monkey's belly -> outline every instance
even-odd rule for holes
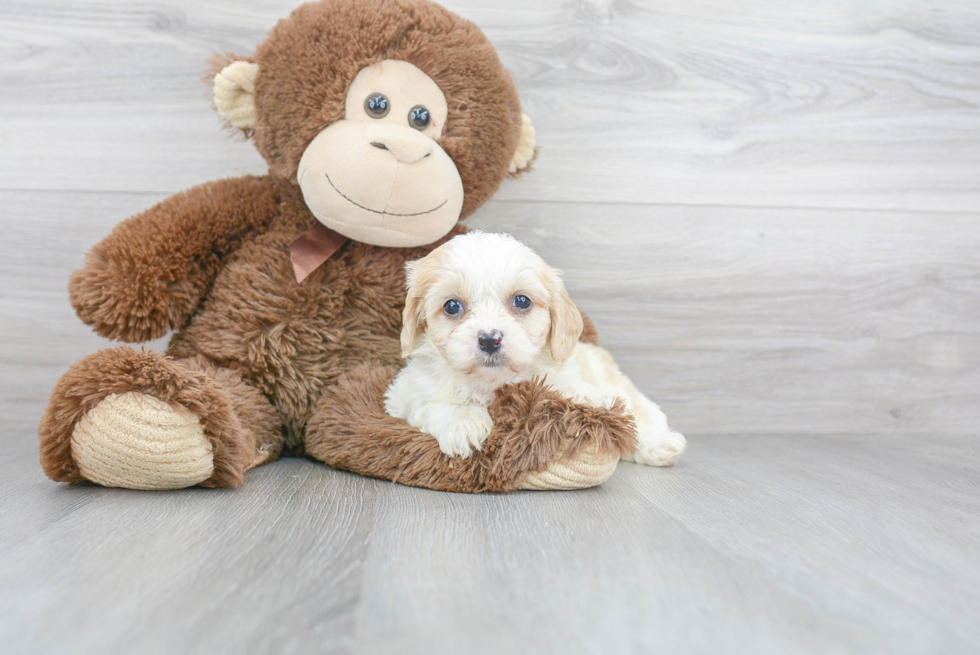
[[[301,443],[305,424],[324,388],[351,369],[367,361],[398,365],[400,361],[398,338],[403,300],[399,272],[404,260],[396,267],[385,264],[381,285],[372,275],[378,276],[377,266],[359,266],[360,260],[334,256],[300,284],[296,283],[287,248],[294,235],[269,233],[255,242],[244,245],[217,277],[209,295],[185,329],[174,335],[169,352],[177,358],[200,353],[222,366],[237,370],[244,379],[266,395],[279,410],[286,433],[287,447]]]

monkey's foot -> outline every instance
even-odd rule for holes
[[[71,436],[71,452],[78,469],[85,478],[102,486],[152,490],[175,489],[199,484],[210,478],[214,470],[212,448],[198,417],[186,410],[181,411],[151,396],[136,391],[119,395],[109,395],[84,415],[76,425]]]
[[[106,486],[145,489],[173,489],[191,486],[224,487],[240,485],[243,473],[264,453],[257,453],[251,435],[242,427],[228,395],[213,375],[190,360],[175,360],[154,352],[121,347],[98,352],[74,364],[56,385],[38,430],[42,466],[52,480],[71,482],[91,481]],[[242,408],[258,415],[247,401]]]
[[[606,452],[594,447],[583,448],[575,458],[566,460],[559,458],[542,471],[529,474],[520,488],[527,490],[566,490],[592,487],[603,483],[613,475],[621,456],[616,452]]]

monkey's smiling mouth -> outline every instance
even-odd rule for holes
[[[405,217],[410,217],[422,215],[434,212],[444,206],[448,202],[448,198],[437,206],[429,210],[412,213],[399,213],[375,210],[364,206],[356,202],[347,196],[337,188],[330,178],[325,172],[325,177],[333,189],[343,198],[352,204],[360,208],[370,212],[383,215]]]

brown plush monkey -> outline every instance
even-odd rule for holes
[[[223,119],[252,138],[269,165],[269,175],[211,182],[179,194],[120,224],[89,252],[85,267],[70,277],[71,300],[80,318],[105,337],[138,343],[174,332],[166,355],[120,347],[99,352],[75,363],[56,385],[39,429],[42,466],[53,480],[146,489],[237,485],[246,470],[285,454],[313,456],[333,466],[414,485],[466,492],[591,486],[604,480],[635,443],[631,420],[623,411],[576,406],[539,384],[527,383],[502,391],[491,411],[496,427],[478,455],[454,460],[440,453],[436,440],[383,413],[383,393],[400,363],[398,337],[404,298],[404,262],[419,258],[492,195],[506,176],[524,170],[534,154],[533,128],[521,111],[517,91],[488,40],[473,24],[425,0],[324,0],[306,4],[278,23],[253,56],[226,60],[215,75],[215,104]]]

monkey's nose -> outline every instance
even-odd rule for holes
[[[408,164],[414,163],[430,155],[434,146],[434,141],[416,130],[408,127],[392,125],[377,125],[367,127],[366,135],[370,145],[376,148],[390,152],[400,162]]]
[[[498,351],[500,349],[503,335],[500,331],[496,330],[489,333],[485,332],[480,332],[478,335],[478,341],[479,349],[484,352],[491,355]]]

